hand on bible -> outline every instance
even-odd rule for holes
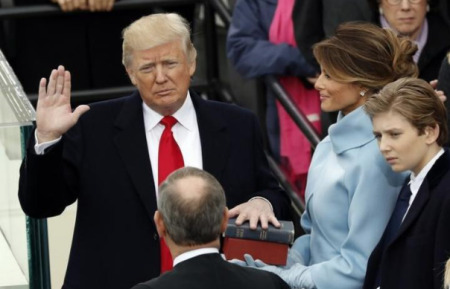
[[[41,143],[51,141],[57,139],[75,125],[82,114],[89,110],[88,105],[80,105],[72,112],[70,101],[71,87],[71,79],[70,72],[65,70],[63,66],[59,66],[57,70],[52,70],[47,86],[47,80],[43,77],[40,82],[39,95],[36,112],[36,126],[38,142]]]
[[[238,216],[236,220],[236,224],[240,225],[248,220],[250,223],[250,229],[256,229],[259,221],[263,229],[268,229],[268,222],[272,223],[276,227],[280,227],[280,224],[274,214],[269,202],[260,198],[256,198],[235,207],[229,211],[229,217],[232,218]]]

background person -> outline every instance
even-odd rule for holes
[[[246,78],[255,78],[270,75],[276,76],[297,107],[303,112],[314,127],[320,132],[320,103],[317,91],[306,81],[306,77],[314,77],[317,71],[308,64],[296,46],[294,35],[294,27],[291,16],[295,0],[241,0],[236,3],[227,39],[227,55],[236,70]],[[273,92],[270,88],[266,88],[266,122],[270,146],[272,153],[286,173],[290,181],[297,189],[297,191],[303,200],[307,175],[312,155],[311,145],[280,103],[276,100]]]
[[[185,167],[172,173],[159,188],[158,207],[154,219],[159,235],[165,239],[174,259],[174,269],[166,274],[147,282],[134,286],[133,289],[157,288],[161,289],[192,288],[227,288],[246,289],[250,288],[273,289],[289,289],[288,285],[276,275],[249,268],[244,268],[230,263],[224,260],[219,253],[220,241],[220,236],[226,229],[228,218],[224,191],[220,184],[213,176],[206,172],[192,167]]]
[[[61,66],[52,72],[48,82],[43,78],[40,84],[35,135],[28,144],[27,155],[22,164],[19,188],[19,199],[26,214],[37,219],[60,215],[68,205],[78,200],[76,224],[64,288],[129,288],[135,284],[155,277],[172,267],[170,252],[159,239],[153,219],[156,208],[157,186],[173,171],[184,166],[198,167],[208,171],[220,181],[227,195],[227,205],[233,208],[229,214],[237,217],[237,224],[249,219],[252,228],[260,221],[264,228],[270,222],[279,225],[276,217],[287,218],[289,210],[288,199],[271,173],[262,148],[261,134],[255,115],[238,107],[204,100],[192,91],[188,91],[190,79],[196,69],[196,51],[191,42],[188,23],[178,14],[153,14],[137,20],[124,30],[123,63],[132,82],[138,89],[132,95],[118,99],[76,108],[72,114],[70,104],[71,74]]]
[[[380,288],[384,289],[405,288],[426,288],[441,289],[446,262],[450,255],[450,233],[449,229],[450,219],[450,196],[449,192],[450,180],[450,152],[442,147],[448,138],[447,113],[444,105],[428,82],[418,79],[404,78],[388,85],[366,102],[365,110],[373,120],[373,130],[381,152],[394,171],[399,172],[412,171],[411,176],[405,181],[394,211],[383,235],[370,257],[364,287],[365,289]]]
[[[441,63],[447,52],[450,48],[450,25],[444,20],[449,18],[442,9],[438,8],[439,2],[447,0],[368,0],[373,12],[372,22],[377,24],[384,28],[388,28],[392,29],[401,35],[408,37],[418,45],[418,50],[414,58],[419,68],[419,77],[427,81],[431,81],[437,79]]]
[[[322,111],[339,111],[338,122],[330,127],[328,136],[317,146],[309,172],[306,194],[306,210],[302,216],[301,224],[306,233],[296,240],[288,255],[288,263],[286,267],[265,266],[248,258],[248,263],[264,270],[275,272],[293,288],[341,289],[358,289],[362,287],[366,270],[367,261],[383,232],[388,222],[405,176],[393,172],[380,153],[373,135],[371,120],[362,109],[368,97],[377,92],[388,83],[400,77],[417,75],[417,67],[412,58],[417,48],[409,39],[399,39],[395,33],[368,23],[347,23],[340,26],[334,36],[317,44],[314,49],[315,56],[321,66],[322,72],[315,85],[320,94]]]

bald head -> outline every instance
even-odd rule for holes
[[[225,195],[223,189],[217,180],[207,172],[194,168],[186,167],[173,172],[159,188],[158,206],[158,210],[164,222],[167,233],[174,243],[181,246],[190,246],[206,244],[218,239],[221,233],[221,225],[226,207]]]

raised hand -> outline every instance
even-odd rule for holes
[[[71,77],[70,72],[65,70],[63,66],[59,66],[57,70],[52,70],[47,86],[47,80],[44,78],[41,79],[39,87],[39,95],[36,112],[37,134],[38,143],[48,142],[57,139],[75,125],[82,114],[89,110],[88,105],[80,105],[73,112],[70,104],[71,84]]]

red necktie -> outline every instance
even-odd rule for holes
[[[171,116],[166,116],[160,121],[165,127],[161,137],[159,146],[158,165],[158,184],[160,185],[166,179],[169,174],[178,169],[184,166],[183,156],[179,147],[173,136],[172,127],[178,122],[175,118]],[[161,273],[172,269],[173,265],[173,262],[171,254],[164,240],[165,239],[160,239],[161,255]]]

